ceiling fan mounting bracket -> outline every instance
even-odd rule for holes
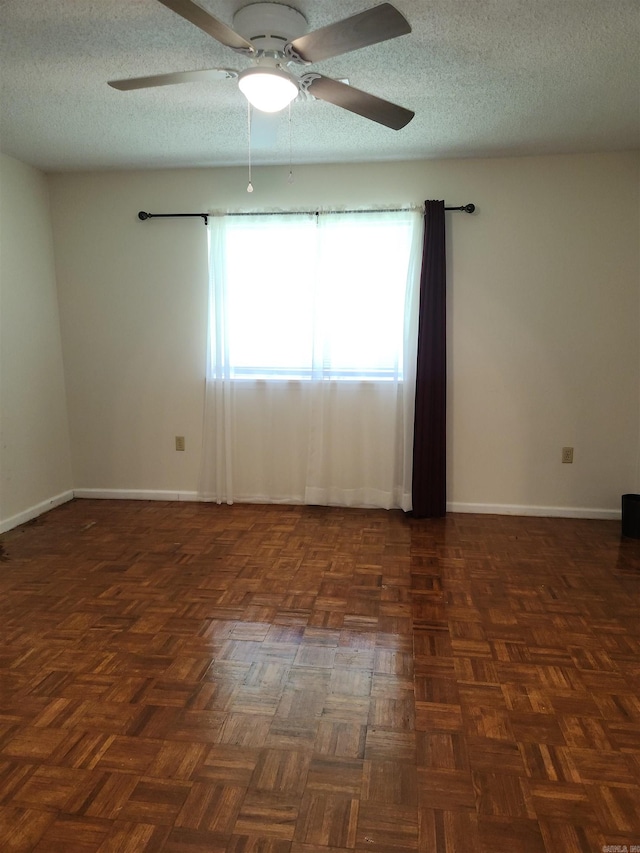
[[[257,51],[253,48],[250,49],[248,48],[235,47],[237,48],[230,48],[237,54],[251,58],[255,57]]]
[[[294,62],[294,63],[308,66],[308,65],[312,64],[301,57],[299,53],[295,50],[291,44],[286,44],[284,48],[284,53],[285,57],[288,62]]]
[[[315,99],[309,91],[309,86],[316,80],[321,79],[322,75],[312,72],[304,74],[298,78],[298,83],[300,91],[300,95],[307,99]]]

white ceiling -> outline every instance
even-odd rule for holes
[[[348,78],[351,85],[415,110],[416,116],[404,130],[393,131],[321,101],[298,101],[291,109],[291,144],[294,163],[366,161],[595,151],[640,148],[640,0],[392,0],[412,25],[411,34],[319,63],[311,68],[331,77]],[[0,147],[6,153],[46,171],[93,169],[244,165],[247,157],[247,105],[233,80],[121,92],[108,87],[106,80],[222,66],[242,69],[250,63],[154,0],[0,0]],[[287,111],[257,126],[253,155],[254,163],[288,163],[289,129]],[[307,18],[310,31],[376,5],[379,0],[290,0]],[[198,0],[212,14],[231,26],[234,12],[248,0]]]

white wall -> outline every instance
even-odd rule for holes
[[[637,152],[511,159],[427,161],[393,164],[299,167],[290,186],[285,168],[254,169],[254,194],[246,195],[247,170],[225,169],[54,175],[50,180],[57,269],[76,489],[154,491],[187,496],[197,491],[202,422],[206,325],[206,234],[202,220],[137,220],[137,211],[165,212],[419,203],[425,198],[445,198],[448,204],[476,203],[477,214],[448,213],[449,275],[449,500],[452,509],[548,512],[617,513],[622,492],[638,490],[640,377],[639,324],[639,158]],[[561,465],[561,447],[575,446],[574,465]],[[172,441],[177,434],[186,436],[186,453],[175,452]]]
[[[69,439],[48,193],[45,175],[5,155],[0,155],[0,532],[36,516],[44,509],[71,497],[72,481]]]

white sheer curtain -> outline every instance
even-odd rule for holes
[[[374,211],[365,213],[285,214],[209,217],[209,338],[200,494],[203,500],[301,503],[411,509],[411,468],[422,216],[416,211]]]

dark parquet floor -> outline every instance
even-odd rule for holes
[[[621,539],[619,522],[456,515],[421,523],[394,512],[324,508],[77,500],[0,537],[0,849],[5,853],[280,853],[598,853],[640,845],[640,540]]]

